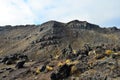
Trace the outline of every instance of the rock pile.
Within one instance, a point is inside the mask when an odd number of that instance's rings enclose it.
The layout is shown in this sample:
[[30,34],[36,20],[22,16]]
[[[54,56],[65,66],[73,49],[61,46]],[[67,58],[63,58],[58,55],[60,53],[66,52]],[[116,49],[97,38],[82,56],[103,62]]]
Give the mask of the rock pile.
[[[25,62],[28,61],[28,58],[27,55],[24,54],[11,54],[7,56],[4,56],[4,57],[0,58],[0,63],[6,64],[6,65],[12,65],[12,64],[16,64],[16,67],[19,67],[20,68],[20,67],[23,67],[23,65]],[[22,61],[23,62],[22,65],[20,65]],[[16,64],[17,63],[17,64]]]
[[[62,49],[62,53],[59,57],[61,57],[62,54],[62,58],[63,59],[67,60],[62,63],[59,63],[60,67],[58,67],[58,69],[50,75],[51,80],[61,80],[65,79],[68,80],[72,78],[72,77],[76,77],[80,79],[78,80],[107,80],[111,79],[112,80],[116,79],[120,79],[120,63],[119,65],[120,61],[120,51],[114,52],[116,51],[105,49],[107,48],[100,47],[102,48],[98,47],[91,48],[88,46],[84,48],[86,49],[82,50],[76,51],[76,56],[73,52],[73,50],[71,46],[69,45],[67,49],[66,47],[63,51]],[[71,57],[69,56],[72,55]],[[62,59],[60,58],[58,58],[60,59]],[[77,60],[77,64],[76,62]]]

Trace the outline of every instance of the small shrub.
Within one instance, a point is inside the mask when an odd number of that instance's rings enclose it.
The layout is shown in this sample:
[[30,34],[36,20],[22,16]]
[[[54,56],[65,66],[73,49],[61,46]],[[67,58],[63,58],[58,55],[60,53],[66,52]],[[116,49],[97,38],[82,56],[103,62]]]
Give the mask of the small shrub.
[[47,71],[52,71],[53,69],[54,68],[50,66],[46,66]]
[[65,62],[66,64],[70,64],[71,62],[70,58],[69,60],[68,58]]
[[113,51],[111,50],[107,50],[106,49],[105,54],[109,55],[113,53]]
[[36,73],[39,74],[40,73],[40,69],[39,66],[36,70]]
[[78,52],[75,50],[73,50],[73,54],[76,54]]
[[59,67],[63,66],[65,64],[61,62],[60,62],[56,65]]

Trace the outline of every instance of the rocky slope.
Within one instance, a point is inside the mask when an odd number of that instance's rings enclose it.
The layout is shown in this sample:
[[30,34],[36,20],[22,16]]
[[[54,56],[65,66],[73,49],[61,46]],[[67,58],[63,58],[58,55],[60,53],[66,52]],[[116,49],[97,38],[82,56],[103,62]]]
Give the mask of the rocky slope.
[[117,27],[107,28],[101,28],[100,26],[83,21],[81,21],[76,20],[66,23],[65,23],[54,21],[49,21],[44,23],[40,25],[27,25],[11,26],[9,25],[0,27],[0,67],[1,65],[0,72],[0,79],[4,80],[15,80],[13,79],[24,80],[24,79],[31,80],[35,79],[38,80],[64,80],[62,79],[71,80],[75,80],[71,78],[74,78],[80,80],[112,80],[120,79],[120,63],[120,29],[116,28]]
[[[0,48],[0,55],[11,54],[16,53],[20,53],[29,54],[30,57],[34,55],[36,57],[35,55],[44,53],[44,52],[48,53],[48,52],[52,53],[55,53],[50,51],[52,51],[56,49],[61,49],[66,47],[66,45],[70,44],[76,49],[80,49],[78,48],[82,46],[87,43],[88,43],[92,45],[105,44],[114,44],[119,45],[120,43],[120,30],[114,27],[112,28],[101,28],[97,25],[89,23],[85,21],[81,21],[75,20],[68,23],[63,23],[55,21],[49,21],[40,25],[28,25],[10,26],[0,27]],[[45,51],[49,51],[47,52]]]

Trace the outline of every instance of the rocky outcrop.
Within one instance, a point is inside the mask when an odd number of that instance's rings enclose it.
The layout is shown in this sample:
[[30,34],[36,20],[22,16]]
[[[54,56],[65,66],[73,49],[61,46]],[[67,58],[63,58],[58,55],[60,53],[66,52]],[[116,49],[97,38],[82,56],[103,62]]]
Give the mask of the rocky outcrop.
[[8,56],[1,57],[0,62],[5,64],[8,65],[15,64],[17,62],[15,61],[22,60],[28,61],[28,59],[27,55],[21,54],[12,54],[10,55],[6,55]]
[[74,20],[66,24],[67,27],[70,27],[74,29],[81,29],[94,30],[100,29],[101,28],[97,25],[89,23],[86,21],[82,21]]

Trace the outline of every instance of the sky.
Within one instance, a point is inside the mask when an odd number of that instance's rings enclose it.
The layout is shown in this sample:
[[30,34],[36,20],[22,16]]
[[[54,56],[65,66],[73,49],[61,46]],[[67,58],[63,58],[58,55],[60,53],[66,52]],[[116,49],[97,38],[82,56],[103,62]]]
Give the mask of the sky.
[[6,25],[17,25],[34,24],[40,24],[47,21],[52,20],[60,21],[61,22],[65,22],[65,23],[76,19],[81,21],[85,21],[99,25],[103,27],[110,27],[115,26],[120,28],[120,0],[0,0],[0,24],[1,26]]

